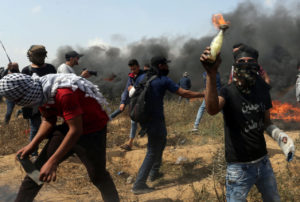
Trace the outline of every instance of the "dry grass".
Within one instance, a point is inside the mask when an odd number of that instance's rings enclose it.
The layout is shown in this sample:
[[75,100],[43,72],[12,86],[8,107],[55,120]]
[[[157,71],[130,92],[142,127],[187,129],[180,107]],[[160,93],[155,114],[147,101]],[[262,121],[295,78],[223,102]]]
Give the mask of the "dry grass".
[[20,108],[19,107],[15,107],[14,111],[11,118],[9,125],[4,125],[2,120],[4,120],[4,115],[6,111],[6,107],[5,103],[1,103],[0,106],[1,121],[0,132],[0,155],[5,155],[14,153],[23,146],[27,144],[29,140],[29,125],[28,121],[25,120],[21,118],[16,118],[15,115],[16,110]]
[[[195,146],[215,145],[215,149],[211,159],[208,161],[200,157],[177,166],[174,161],[164,160],[161,170],[167,175],[162,179],[155,182],[154,185],[163,191],[164,188],[176,187],[176,200],[173,200],[167,197],[160,200],[147,200],[149,201],[225,201],[225,180],[226,164],[224,159],[223,138],[223,125],[222,114],[213,117],[205,114],[200,123],[199,132],[193,133],[191,131],[198,108],[201,103],[198,101],[187,103],[183,102],[179,104],[175,101],[169,100],[165,100],[165,114],[168,133],[168,150],[164,153],[170,153],[170,150],[183,150]],[[85,201],[96,200],[102,200],[96,188],[90,182],[84,166],[80,163],[76,157],[72,157],[61,164],[58,173],[58,177],[55,187],[57,187],[55,193],[63,193],[71,196],[86,196]],[[28,143],[28,135],[25,134],[25,130],[29,128],[28,123],[22,119],[16,119],[13,117],[11,123],[7,126],[0,127],[0,155],[5,155],[14,153],[23,146]],[[276,177],[281,198],[282,201],[300,201],[299,187],[300,183],[299,164],[299,159],[296,157],[294,162],[288,165],[282,170],[276,173]],[[122,201],[144,201],[143,199],[132,195],[129,190],[132,185],[126,185],[126,178],[133,173],[138,173],[135,169],[131,173],[125,169],[128,164],[122,156],[116,160],[109,161],[107,167],[111,174],[118,188]],[[128,139],[130,127],[130,120],[128,117],[128,112],[125,111],[109,124],[108,130],[107,143],[108,150],[115,150]],[[254,188],[249,192],[248,201],[261,201],[261,197],[256,188]],[[136,138],[135,147],[142,150],[145,146],[145,139]],[[183,195],[187,188],[181,188],[189,184],[192,194],[189,199],[184,198]],[[194,185],[203,180],[209,180],[211,184]],[[4,113],[5,106],[0,103],[0,114]],[[300,148],[300,139],[295,140],[296,148]],[[115,109],[119,106],[116,101],[111,108]],[[116,174],[121,170],[126,172],[120,175]],[[45,186],[45,189],[53,189],[53,186]],[[98,198],[88,198],[88,196],[99,196]]]

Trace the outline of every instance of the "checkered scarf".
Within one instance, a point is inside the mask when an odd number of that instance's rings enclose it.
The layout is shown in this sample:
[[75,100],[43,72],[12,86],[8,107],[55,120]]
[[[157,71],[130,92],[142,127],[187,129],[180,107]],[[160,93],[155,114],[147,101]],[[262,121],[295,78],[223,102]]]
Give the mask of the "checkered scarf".
[[41,105],[46,103],[49,104],[55,104],[55,96],[58,88],[70,88],[74,91],[78,89],[84,92],[86,97],[92,97],[101,105],[107,106],[108,104],[106,100],[100,92],[98,87],[89,81],[81,77],[77,76],[73,74],[49,74],[42,77],[38,77],[35,73],[32,77],[28,76],[29,75],[14,73],[16,74],[9,74],[4,77],[0,80],[0,95],[4,96],[8,99],[13,101],[17,104],[23,106],[28,106]]
[[79,89],[84,92],[86,97],[90,97],[95,99],[100,105],[105,106],[106,106],[109,111],[108,104],[108,103],[100,91],[97,85],[95,85],[91,82],[81,77],[77,76],[74,74],[49,74],[42,77],[40,77],[33,75],[33,79],[34,79],[38,78],[40,81],[43,88],[43,103],[54,104],[55,102],[55,96],[58,88],[69,88],[73,90],[74,91],[78,89]]
[[4,77],[0,80],[0,95],[4,96],[9,100],[13,101],[14,102],[18,105],[25,106],[33,106],[38,104],[42,101],[43,97],[43,93],[42,86],[39,80],[33,79],[29,76],[24,74],[16,73],[12,73],[14,74],[9,74]]

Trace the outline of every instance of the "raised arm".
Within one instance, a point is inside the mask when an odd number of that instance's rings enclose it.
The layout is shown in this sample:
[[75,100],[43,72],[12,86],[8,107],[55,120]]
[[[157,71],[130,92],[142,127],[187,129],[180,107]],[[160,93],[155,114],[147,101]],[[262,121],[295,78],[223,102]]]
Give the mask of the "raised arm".
[[200,58],[200,60],[207,73],[206,80],[206,90],[205,99],[207,111],[210,115],[214,115],[221,111],[224,106],[225,102],[224,98],[220,96],[218,96],[217,87],[217,76],[218,68],[221,63],[221,60],[220,55],[217,57],[216,62],[212,63],[208,63],[208,56],[210,53],[210,47],[207,47],[204,51]]

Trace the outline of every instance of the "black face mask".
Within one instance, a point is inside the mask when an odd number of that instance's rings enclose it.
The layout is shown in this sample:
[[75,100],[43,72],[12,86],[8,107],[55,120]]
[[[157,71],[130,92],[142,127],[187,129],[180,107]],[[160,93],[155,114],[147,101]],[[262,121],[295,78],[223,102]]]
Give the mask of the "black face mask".
[[259,65],[256,63],[235,63],[234,66],[234,74],[233,79],[237,88],[243,93],[246,94],[250,94],[251,92],[252,87],[255,85],[258,74],[259,69]]
[[164,69],[166,70],[160,70],[160,74],[164,76],[167,76],[169,72],[169,69]]

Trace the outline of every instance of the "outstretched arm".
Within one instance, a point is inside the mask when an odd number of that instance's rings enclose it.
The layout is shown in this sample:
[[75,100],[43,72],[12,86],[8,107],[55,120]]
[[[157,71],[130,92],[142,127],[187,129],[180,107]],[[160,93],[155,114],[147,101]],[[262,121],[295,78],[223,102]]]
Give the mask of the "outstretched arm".
[[83,70],[80,76],[84,78],[89,78],[91,75],[88,70],[84,70],[84,72]]
[[176,95],[177,94],[180,96],[187,98],[197,98],[204,97],[205,94],[202,92],[196,92],[188,90],[182,89],[184,88],[180,88],[176,91]]
[[210,115],[214,115],[221,111],[224,106],[225,102],[224,98],[220,96],[218,96],[217,87],[217,76],[218,68],[221,63],[221,59],[219,54],[214,63],[209,63],[208,60],[208,55],[210,55],[210,47],[207,47],[204,51],[200,58],[200,60],[207,73],[206,80],[206,92],[205,99],[207,111]]
[[285,133],[282,131],[275,125],[271,122],[270,117],[270,112],[268,109],[265,113],[265,120],[264,125],[265,123],[265,129],[268,135],[274,139],[276,141],[277,141],[281,149],[285,155],[288,162],[292,160],[293,157],[295,152],[295,148],[293,140]]

